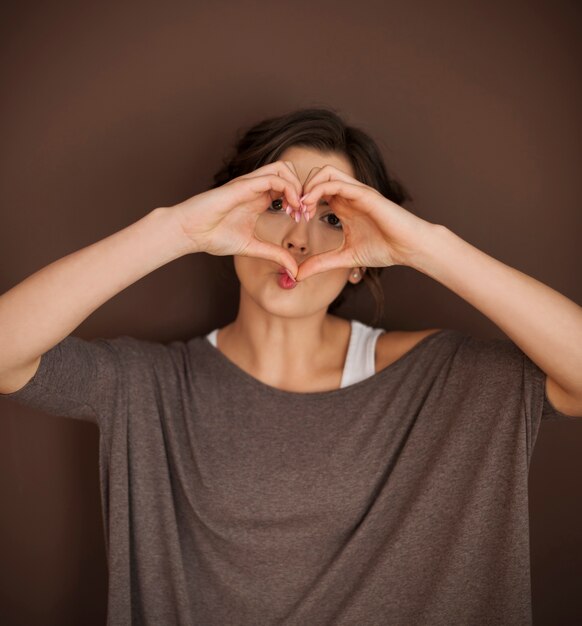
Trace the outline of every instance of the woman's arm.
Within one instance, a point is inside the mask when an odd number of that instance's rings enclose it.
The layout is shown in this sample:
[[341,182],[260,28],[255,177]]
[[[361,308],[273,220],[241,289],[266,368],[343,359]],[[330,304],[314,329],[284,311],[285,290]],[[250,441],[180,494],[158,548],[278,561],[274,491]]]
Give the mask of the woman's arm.
[[56,261],[33,274],[0,297],[0,393],[11,393],[23,386],[36,372],[42,355],[67,336],[96,309],[119,292],[157,268],[183,255],[202,251],[219,256],[236,254],[254,256],[275,262],[296,273],[297,265],[293,256],[282,247],[259,239],[254,234],[256,222],[275,197],[284,196],[289,205],[299,209],[300,182],[287,163],[277,160],[221,186],[193,196],[174,206],[157,208],[138,221],[112,235]]
[[101,305],[130,285],[157,268],[187,253],[196,251],[191,239],[186,248],[183,232],[171,208],[160,207],[155,209],[133,224],[97,242],[63,257],[39,270],[0,296],[0,393],[10,393],[22,387],[35,373],[42,355],[68,335]]
[[377,191],[330,165],[314,169],[304,187],[305,194],[301,198],[305,210],[312,218],[320,198],[326,199],[334,214],[341,219],[345,242],[338,249],[310,257],[300,267],[297,280],[303,280],[311,275],[336,267],[381,267],[393,265],[411,266],[440,282],[479,310],[501,328],[511,339],[547,375],[546,392],[554,407],[567,415],[582,416],[582,308],[555,290],[527,275],[491,257],[465,241],[443,225],[430,223],[416,216],[383,196]]
[[409,265],[433,278],[453,291],[488,317],[526,354],[547,374],[546,391],[549,399],[556,408],[565,414],[582,416],[582,307],[547,285],[499,261],[468,243],[445,226],[432,225],[420,248],[410,258]]

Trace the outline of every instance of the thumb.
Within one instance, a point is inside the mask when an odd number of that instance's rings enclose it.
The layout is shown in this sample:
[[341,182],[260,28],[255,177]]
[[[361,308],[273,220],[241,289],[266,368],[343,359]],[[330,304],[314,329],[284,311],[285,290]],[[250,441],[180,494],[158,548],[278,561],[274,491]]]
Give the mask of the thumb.
[[355,266],[351,253],[347,250],[339,251],[335,250],[315,255],[310,257],[300,265],[296,280],[301,281],[313,275],[336,268],[347,268]]
[[298,268],[297,263],[293,256],[281,246],[255,239],[247,248],[244,253],[244,256],[251,256],[266,259],[274,262],[284,267],[290,271],[294,278],[297,276]]

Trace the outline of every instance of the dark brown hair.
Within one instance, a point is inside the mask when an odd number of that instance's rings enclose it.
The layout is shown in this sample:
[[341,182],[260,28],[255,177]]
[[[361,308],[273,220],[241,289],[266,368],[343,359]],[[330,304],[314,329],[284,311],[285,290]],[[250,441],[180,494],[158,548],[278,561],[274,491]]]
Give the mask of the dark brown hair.
[[[210,188],[215,188],[267,164],[278,160],[283,152],[292,146],[301,146],[344,155],[352,165],[356,179],[380,192],[383,196],[400,205],[412,198],[402,185],[393,177],[389,175],[379,148],[372,138],[360,129],[347,125],[337,112],[328,108],[304,108],[276,117],[265,119],[243,132],[239,131],[234,149],[234,154],[223,160],[223,166],[214,176],[214,183]],[[379,277],[383,268],[367,268],[362,281],[354,285],[348,282],[345,288],[327,308],[331,313],[345,301],[346,290],[357,290],[363,282],[370,290],[376,304],[375,316],[373,324],[377,324],[383,316],[384,296]]]

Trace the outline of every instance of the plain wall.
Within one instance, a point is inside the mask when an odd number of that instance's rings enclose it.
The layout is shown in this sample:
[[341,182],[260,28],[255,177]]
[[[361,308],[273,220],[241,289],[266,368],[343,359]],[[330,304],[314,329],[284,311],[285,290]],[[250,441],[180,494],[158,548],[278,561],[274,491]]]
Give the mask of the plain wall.
[[[1,165],[0,292],[4,292],[41,267],[129,225],[157,206],[170,206],[207,188],[233,143],[236,132],[261,119],[304,106],[330,106],[377,139],[388,166],[415,198],[406,207],[430,222],[444,224],[479,249],[553,287],[576,302],[582,304],[582,222],[580,177],[582,88],[581,77],[581,5],[565,0],[538,2],[385,1],[205,2],[102,2],[24,2],[3,7],[4,22],[0,27],[2,92]],[[0,399],[0,623],[7,626],[105,623],[107,578],[98,477],[98,430],[89,423],[45,415]],[[582,422],[542,424],[530,471],[532,576],[534,623],[547,625],[582,623],[582,505]],[[162,341],[185,339],[229,323],[236,314],[239,291],[227,259],[201,254],[180,258],[133,284],[95,312],[72,333],[84,338],[126,335]],[[505,336],[489,319],[439,283],[408,267],[391,267],[382,273],[387,308],[382,326],[392,329],[454,328],[483,337]],[[338,314],[370,323],[372,301],[349,302]]]

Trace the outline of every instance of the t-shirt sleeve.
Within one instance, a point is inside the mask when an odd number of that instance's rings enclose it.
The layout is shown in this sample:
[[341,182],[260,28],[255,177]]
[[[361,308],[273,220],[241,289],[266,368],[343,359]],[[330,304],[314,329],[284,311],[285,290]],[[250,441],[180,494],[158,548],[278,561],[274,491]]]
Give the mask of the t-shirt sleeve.
[[127,385],[126,368],[130,356],[141,342],[130,337],[86,340],[75,336],[69,335],[41,356],[40,363],[33,377],[17,391],[0,396],[53,415],[81,419],[92,422],[100,426],[123,400]]
[[510,339],[482,339],[465,334],[460,342],[455,356],[457,376],[461,378],[471,391],[472,397],[480,398],[486,407],[495,407],[502,412],[518,411],[525,421],[528,453],[531,455],[539,429],[542,420],[559,420],[578,421],[582,418],[565,414],[552,405],[545,391],[546,373]]

